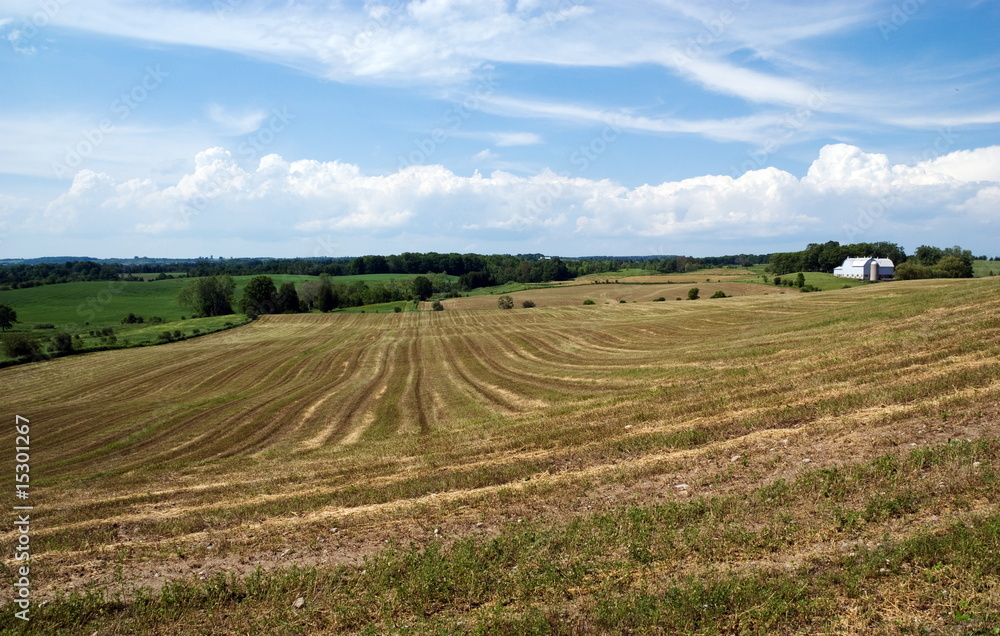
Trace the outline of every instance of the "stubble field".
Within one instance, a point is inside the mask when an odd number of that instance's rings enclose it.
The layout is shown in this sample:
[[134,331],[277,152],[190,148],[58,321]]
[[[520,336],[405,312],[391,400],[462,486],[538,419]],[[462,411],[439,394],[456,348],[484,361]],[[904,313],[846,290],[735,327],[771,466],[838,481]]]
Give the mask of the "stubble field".
[[[979,280],[894,283],[812,294],[750,295],[724,299],[571,306],[410,313],[267,316],[247,326],[170,345],[90,354],[0,370],[3,412],[31,418],[34,595],[47,602],[27,629],[90,633],[213,633],[343,631],[659,632],[942,631],[989,630],[1000,618],[1000,527],[995,471],[1000,453],[1000,284]],[[16,626],[6,607],[0,626]]]

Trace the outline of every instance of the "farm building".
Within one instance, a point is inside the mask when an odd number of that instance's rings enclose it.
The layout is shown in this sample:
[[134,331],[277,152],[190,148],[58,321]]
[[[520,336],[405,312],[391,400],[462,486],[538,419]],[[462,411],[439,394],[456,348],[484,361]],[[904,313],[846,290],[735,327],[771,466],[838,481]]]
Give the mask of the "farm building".
[[894,274],[894,265],[891,259],[885,258],[870,258],[847,258],[841,266],[835,268],[833,272],[834,276],[874,281],[892,279]]

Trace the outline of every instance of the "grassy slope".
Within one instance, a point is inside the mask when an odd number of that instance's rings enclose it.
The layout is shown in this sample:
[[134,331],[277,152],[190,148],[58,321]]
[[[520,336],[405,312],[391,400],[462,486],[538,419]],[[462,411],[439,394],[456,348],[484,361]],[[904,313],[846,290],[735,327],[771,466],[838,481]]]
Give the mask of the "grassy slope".
[[992,270],[993,275],[1000,275],[1000,261],[976,260],[973,263],[974,277],[985,277],[989,276]]
[[[30,413],[40,424],[31,455],[39,467],[38,594],[100,582],[103,592],[52,602],[35,615],[34,630],[171,633],[216,631],[297,633],[312,630],[452,632],[458,630],[576,633],[581,631],[744,632],[982,630],[996,624],[1000,522],[997,518],[1000,396],[1000,305],[997,281],[915,281],[818,294],[733,298],[723,302],[401,315],[274,317],[232,332],[150,350],[123,351],[0,371],[5,411]],[[132,598],[131,587],[173,580],[162,593]],[[292,561],[302,570],[272,570]],[[15,625],[6,607],[0,625]]]

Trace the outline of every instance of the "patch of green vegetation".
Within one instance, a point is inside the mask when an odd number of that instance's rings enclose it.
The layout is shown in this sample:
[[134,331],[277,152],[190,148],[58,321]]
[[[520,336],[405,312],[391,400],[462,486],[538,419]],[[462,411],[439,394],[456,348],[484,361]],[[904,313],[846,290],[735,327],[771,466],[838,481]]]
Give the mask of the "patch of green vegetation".
[[602,279],[609,278],[611,279],[620,278],[642,276],[647,276],[660,275],[660,272],[653,270],[637,268],[626,268],[622,269],[588,274],[586,278],[598,278]]
[[509,282],[502,285],[478,288],[463,294],[469,296],[494,295],[501,295],[516,292],[534,289],[541,289],[566,286],[552,283],[525,283]]
[[1000,276],[1000,261],[978,260],[973,260],[973,273],[974,277]]
[[332,311],[329,313],[394,313],[419,311],[419,307],[417,303],[413,301],[397,301],[338,309]]

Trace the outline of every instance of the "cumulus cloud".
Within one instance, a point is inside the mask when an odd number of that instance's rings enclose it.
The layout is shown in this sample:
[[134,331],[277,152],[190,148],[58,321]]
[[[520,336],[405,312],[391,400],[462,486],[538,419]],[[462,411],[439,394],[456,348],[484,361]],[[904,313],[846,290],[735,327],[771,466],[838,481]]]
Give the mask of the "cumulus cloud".
[[[131,232],[156,236],[188,236],[291,242],[325,231],[345,237],[371,237],[419,232],[451,237],[463,243],[498,235],[557,242],[571,236],[579,244],[614,236],[624,240],[658,237],[688,241],[732,240],[807,236],[815,239],[857,240],[874,227],[878,238],[893,237],[901,228],[972,227],[995,221],[1000,213],[1000,182],[958,178],[966,154],[949,155],[926,165],[893,165],[886,156],[843,144],[825,146],[802,179],[776,168],[751,171],[739,177],[712,175],[630,188],[609,180],[592,180],[546,170],[529,177],[498,170],[485,175],[460,176],[441,166],[410,166],[388,175],[367,175],[351,164],[310,160],[288,161],[274,154],[263,157],[255,167],[243,168],[226,149],[212,148],[198,154],[194,169],[171,185],[160,186],[147,179],[116,180],[108,175],[85,170],[78,173],[69,189],[30,217],[26,228],[51,232],[120,233],[123,226]],[[982,148],[970,156],[992,155]],[[976,171],[965,171],[968,178],[981,176]]]
[[929,172],[947,175],[963,181],[987,181],[1000,182],[1000,146],[992,146],[978,149],[958,151],[918,164],[919,167]]

